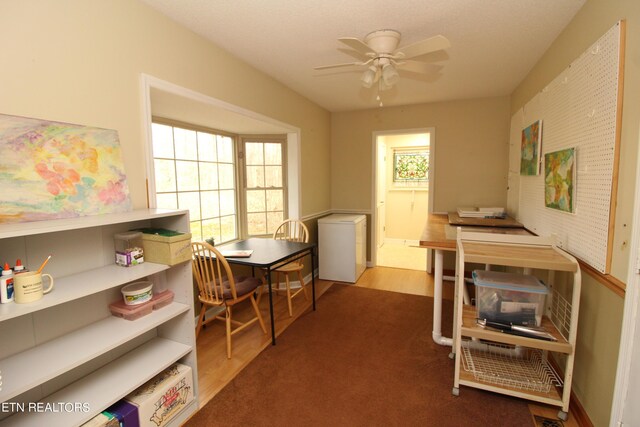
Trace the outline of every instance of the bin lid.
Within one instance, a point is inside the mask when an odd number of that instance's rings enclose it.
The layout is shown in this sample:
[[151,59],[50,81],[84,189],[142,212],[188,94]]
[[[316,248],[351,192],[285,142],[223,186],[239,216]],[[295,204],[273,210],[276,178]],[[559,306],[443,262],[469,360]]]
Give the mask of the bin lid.
[[333,214],[319,219],[317,223],[356,223],[366,219],[366,215],[356,214]]
[[139,228],[139,229],[134,230],[142,233],[147,234],[159,235],[165,237],[172,237],[182,235],[184,235],[184,233],[172,230],[165,229],[161,228]]
[[548,289],[539,279],[532,275],[482,270],[474,270],[472,274],[475,286],[482,286],[508,290],[532,293],[544,294],[548,294]]

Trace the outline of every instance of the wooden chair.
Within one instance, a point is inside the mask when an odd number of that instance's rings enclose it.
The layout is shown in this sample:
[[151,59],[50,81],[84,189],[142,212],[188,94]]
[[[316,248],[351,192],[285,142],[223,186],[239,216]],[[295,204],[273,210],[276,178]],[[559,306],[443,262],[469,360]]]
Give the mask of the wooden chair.
[[[292,306],[292,299],[302,291],[307,301],[309,299],[302,274],[303,266],[302,259],[299,259],[275,270],[276,276],[276,285],[278,290],[280,285],[280,274],[284,275],[285,279],[289,316],[293,317]],[[307,228],[303,221],[287,219],[280,224],[273,235],[273,239],[307,243],[309,239],[309,233]],[[291,291],[289,273],[297,273],[300,285],[300,289],[292,293]]]
[[[265,335],[267,331],[254,296],[255,289],[262,284],[261,280],[250,276],[233,276],[231,269],[227,261],[217,249],[205,242],[193,242],[192,246],[193,258],[193,274],[197,284],[199,293],[198,298],[201,304],[196,330],[196,339],[203,326],[216,319],[225,321],[226,325],[227,357],[231,359],[231,336],[258,321]],[[232,309],[235,304],[249,299],[257,316],[243,323],[232,319]],[[222,312],[205,320],[205,313],[209,307],[218,307],[224,309],[224,318]],[[231,324],[238,326],[232,331]]]

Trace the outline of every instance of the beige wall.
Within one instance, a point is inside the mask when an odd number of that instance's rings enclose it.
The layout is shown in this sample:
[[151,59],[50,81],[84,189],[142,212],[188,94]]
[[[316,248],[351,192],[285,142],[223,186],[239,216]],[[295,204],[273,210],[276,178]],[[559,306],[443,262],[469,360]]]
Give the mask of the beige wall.
[[[302,215],[311,215],[332,208],[371,212],[373,131],[434,127],[436,132],[434,211],[449,211],[460,205],[506,205],[510,99],[503,97],[375,109],[331,114],[260,72],[138,2],[130,0],[75,0],[43,1],[26,0],[0,2],[0,37],[4,61],[0,71],[0,112],[114,129],[120,134],[134,207],[146,207],[143,128],[139,74],[144,73],[301,128]],[[636,0],[589,0],[571,23],[511,97],[511,112],[516,111],[620,18],[628,19],[625,94],[619,191],[614,254],[614,273],[623,280],[628,259],[628,242],[632,208],[640,110],[640,3]],[[621,321],[622,300],[588,277],[584,281],[574,389],[595,425],[608,425]]]
[[373,182],[373,132],[382,131],[425,128],[435,128],[435,166],[434,213],[452,210],[461,205],[485,204],[502,206],[506,204],[507,166],[509,127],[509,97],[498,97],[481,99],[424,104],[336,113],[332,115],[331,187],[332,208],[370,212],[372,208]]
[[[626,42],[623,115],[621,139],[619,177],[612,266],[612,275],[626,282],[629,262],[629,243],[633,211],[635,180],[638,152],[638,133],[640,121],[640,13],[640,3],[636,0],[589,0],[511,96],[511,113],[515,112],[550,82],[574,60],[620,19],[626,19]],[[584,275],[581,301],[579,327],[574,377],[574,390],[594,424],[598,426],[609,425],[622,321],[623,300],[597,282],[588,275]]]
[[140,75],[144,73],[301,128],[301,214],[308,215],[330,209],[330,114],[326,111],[281,84],[139,2],[131,0],[73,0],[47,1],[22,0],[0,2],[0,37],[4,61],[0,71],[0,113],[18,115],[116,129],[119,133],[125,159],[125,168],[135,209],[146,207],[145,170]]

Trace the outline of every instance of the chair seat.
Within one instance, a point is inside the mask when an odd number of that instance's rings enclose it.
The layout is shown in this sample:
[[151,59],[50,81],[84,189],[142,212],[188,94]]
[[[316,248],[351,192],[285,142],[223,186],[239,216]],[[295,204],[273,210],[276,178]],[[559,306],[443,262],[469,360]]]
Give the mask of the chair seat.
[[279,268],[277,268],[273,271],[282,272],[294,272],[302,270],[305,266],[302,264],[292,263]]
[[[262,284],[261,280],[254,277],[248,276],[234,276],[234,278],[237,296],[240,297],[250,293],[256,290],[256,288]],[[224,289],[223,294],[223,298],[228,299],[233,299],[229,283],[226,279],[223,283]]]

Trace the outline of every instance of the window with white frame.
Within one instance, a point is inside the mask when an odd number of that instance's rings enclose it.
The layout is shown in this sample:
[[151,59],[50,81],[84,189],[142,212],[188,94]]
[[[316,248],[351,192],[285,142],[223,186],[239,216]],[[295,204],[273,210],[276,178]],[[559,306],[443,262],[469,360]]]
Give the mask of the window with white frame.
[[245,138],[244,142],[246,214],[248,236],[271,235],[285,218],[286,206],[286,179],[284,166],[285,162],[285,139],[281,139]]
[[192,239],[196,242],[213,237],[217,244],[239,238],[238,223],[236,168],[235,137],[205,130],[154,122],[152,128],[153,159],[155,175],[155,195],[156,207],[170,209],[188,209],[190,214]]
[[[150,194],[157,208],[190,210],[192,240],[197,241],[213,238],[216,244],[251,236],[270,235],[286,216],[286,149],[285,138],[253,138],[241,140],[239,136],[183,123],[154,118],[152,125],[152,142],[155,194]],[[244,173],[238,174],[240,158],[244,158]]]

